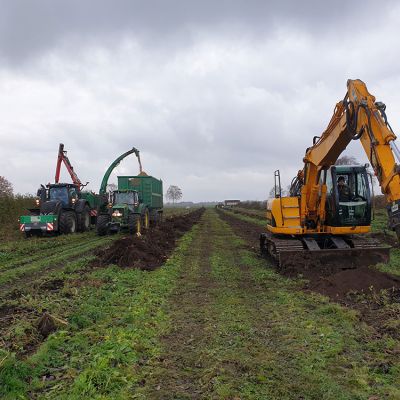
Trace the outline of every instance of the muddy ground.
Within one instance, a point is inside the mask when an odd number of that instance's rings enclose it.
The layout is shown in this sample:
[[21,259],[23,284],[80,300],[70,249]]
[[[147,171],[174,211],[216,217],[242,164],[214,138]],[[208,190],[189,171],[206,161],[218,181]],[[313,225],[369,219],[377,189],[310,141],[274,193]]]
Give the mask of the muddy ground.
[[[332,300],[341,304],[359,311],[360,319],[375,328],[378,333],[388,333],[395,337],[400,337],[399,327],[387,326],[386,320],[400,320],[400,277],[385,273],[366,265],[361,268],[344,270],[340,270],[330,274],[316,270],[308,270],[300,271],[300,277],[305,278],[304,290],[308,292],[312,291],[317,292],[328,297]],[[218,211],[220,217],[230,225],[235,233],[249,243],[254,251],[259,252],[259,236],[262,231],[259,224],[244,221],[222,211]],[[371,234],[376,238],[383,240],[387,237],[383,234]],[[387,244],[392,244],[391,236]],[[397,248],[398,243],[393,243]],[[293,277],[292,273],[287,275]],[[268,260],[273,263],[272,259]]]
[[205,209],[203,208],[182,216],[175,216],[167,218],[161,225],[149,229],[146,233],[139,237],[135,236],[127,236],[116,241],[108,248],[100,251],[97,254],[98,259],[93,264],[95,267],[113,264],[123,267],[136,268],[144,270],[153,270],[163,264],[175,247],[177,240],[195,224],[199,221]]

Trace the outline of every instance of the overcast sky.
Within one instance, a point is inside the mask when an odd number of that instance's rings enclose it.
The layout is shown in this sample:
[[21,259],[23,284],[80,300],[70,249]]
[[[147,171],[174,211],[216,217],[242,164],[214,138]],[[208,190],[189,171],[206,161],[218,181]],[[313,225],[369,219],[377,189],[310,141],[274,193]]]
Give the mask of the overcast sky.
[[[0,173],[13,183],[15,193],[35,192],[40,183],[53,182],[58,145],[62,141],[81,181],[90,181],[90,188],[97,191],[106,168],[119,155],[134,146],[141,150],[143,166],[147,173],[162,179],[166,188],[172,183],[182,188],[184,200],[265,199],[273,183],[273,170],[280,169],[285,186],[301,167],[306,147],[325,129],[337,101],[344,97],[347,78],[358,78],[365,81],[371,93],[387,104],[387,115],[396,133],[400,128],[400,71],[399,67],[400,3],[364,1],[270,1],[148,0],[44,1],[0,0]],[[132,156],[120,164],[117,174],[137,174],[137,160]],[[346,152],[363,162],[367,161],[359,143],[352,143]]]

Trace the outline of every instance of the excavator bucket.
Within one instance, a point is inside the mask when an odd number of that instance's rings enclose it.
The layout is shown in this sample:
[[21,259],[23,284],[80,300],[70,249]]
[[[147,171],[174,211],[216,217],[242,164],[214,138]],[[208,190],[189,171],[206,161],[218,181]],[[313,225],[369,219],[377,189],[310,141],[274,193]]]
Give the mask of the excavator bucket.
[[381,245],[376,239],[371,238],[355,237],[350,240],[337,240],[338,247],[334,248],[320,248],[315,241],[307,244],[307,240],[278,238],[268,234],[261,234],[260,241],[261,253],[270,255],[276,262],[280,270],[288,275],[317,271],[324,275],[328,275],[341,270],[347,269],[351,269],[389,262],[390,256],[390,246]]

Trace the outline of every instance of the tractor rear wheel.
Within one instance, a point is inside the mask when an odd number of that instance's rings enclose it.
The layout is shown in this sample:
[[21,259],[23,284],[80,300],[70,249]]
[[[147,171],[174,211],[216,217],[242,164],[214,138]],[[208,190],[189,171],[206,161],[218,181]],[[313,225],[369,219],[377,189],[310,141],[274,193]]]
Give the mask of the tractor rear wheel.
[[103,236],[109,233],[108,223],[111,221],[110,216],[107,214],[99,214],[97,218],[96,228],[98,236]]
[[82,211],[83,212],[78,213],[77,216],[77,221],[78,231],[81,232],[85,232],[90,230],[90,210],[88,206],[86,205]]
[[142,225],[142,219],[140,214],[129,214],[128,218],[128,222],[129,230],[130,234],[135,234],[139,236],[141,235]]
[[76,217],[75,212],[71,211],[62,211],[60,217],[59,223],[60,227],[60,233],[64,234],[68,234],[75,233],[77,229]]

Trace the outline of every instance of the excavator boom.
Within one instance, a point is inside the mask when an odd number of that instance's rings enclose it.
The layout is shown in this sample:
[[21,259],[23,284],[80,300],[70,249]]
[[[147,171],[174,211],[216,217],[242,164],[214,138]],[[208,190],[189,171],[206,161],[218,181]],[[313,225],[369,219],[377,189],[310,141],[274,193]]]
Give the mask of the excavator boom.
[[[366,166],[335,166],[337,159],[352,140],[360,140],[387,201],[387,207],[390,229],[395,230],[400,240],[400,168],[396,161],[400,159],[400,152],[395,142],[396,136],[389,124],[385,112],[386,106],[369,93],[365,84],[360,80],[348,80],[346,93],[343,100],[337,103],[332,117],[326,129],[321,136],[314,137],[312,146],[306,150],[303,168],[293,180],[288,197],[280,197],[281,190],[275,190],[279,195],[267,202],[267,232],[260,236],[261,251],[274,257],[282,268],[289,270],[301,266],[302,270],[310,268],[329,269],[334,263],[336,268],[354,268],[358,266],[389,261],[389,247],[380,245],[377,241],[363,234],[370,232],[371,212],[371,191]],[[279,171],[275,171],[275,176],[280,181]]]
[[315,137],[313,146],[307,150],[304,160],[304,181],[302,195],[304,195],[301,212],[305,223],[323,224],[324,198],[319,197],[321,172],[334,165],[339,156],[352,140],[360,140],[366,154],[377,178],[382,191],[388,203],[389,227],[400,235],[400,168],[396,161],[395,157],[400,161],[400,153],[395,142],[396,136],[388,123],[385,111],[386,107],[382,102],[376,102],[374,96],[369,93],[365,84],[360,80],[348,80],[346,94],[343,100],[336,105],[334,113],[327,128],[320,137]]

